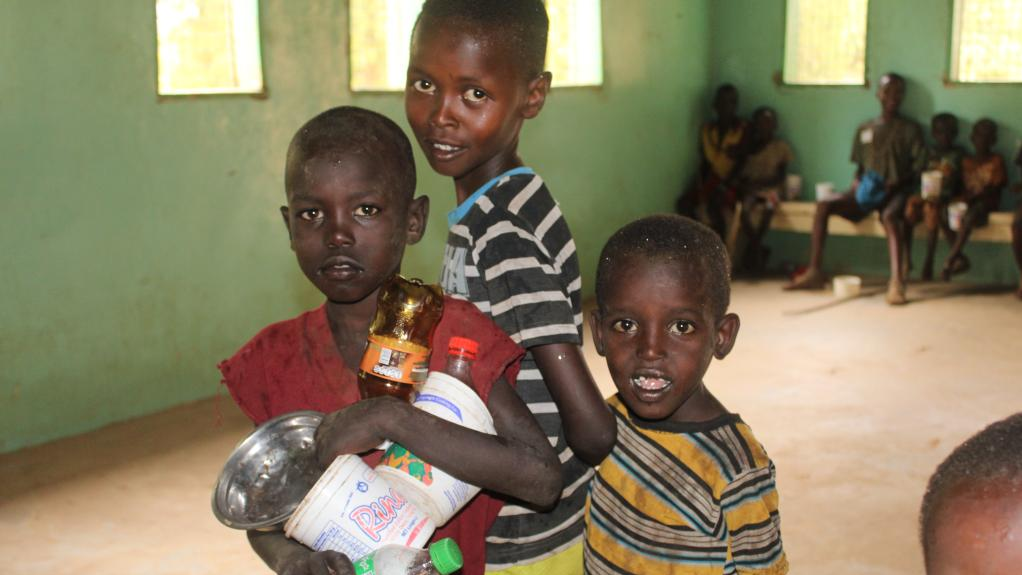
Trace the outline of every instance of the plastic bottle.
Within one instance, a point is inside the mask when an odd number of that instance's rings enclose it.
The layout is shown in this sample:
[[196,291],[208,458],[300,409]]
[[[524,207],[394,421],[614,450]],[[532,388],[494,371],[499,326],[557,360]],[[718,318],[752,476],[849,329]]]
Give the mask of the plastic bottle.
[[447,363],[444,371],[453,377],[472,387],[471,367],[478,353],[478,343],[471,339],[460,337],[452,337],[449,341]]
[[[458,479],[445,471],[424,460],[400,444],[394,443],[387,447],[375,470],[405,498],[427,514],[438,527],[444,525],[480,491],[479,487]],[[442,419],[484,433],[495,434],[492,418],[485,404],[472,387],[471,369],[478,350],[478,342],[467,338],[453,337],[449,340],[446,366],[443,372],[431,372],[426,384],[415,399],[413,406]]]
[[447,575],[460,569],[464,562],[459,548],[453,539],[445,538],[429,546],[427,550],[413,548],[400,545],[386,545],[355,561],[354,566],[356,575]]
[[386,281],[380,288],[376,315],[369,329],[368,339],[358,374],[360,394],[363,398],[390,395],[410,401],[417,386],[425,381],[428,371],[431,338],[443,311],[443,293],[439,286],[426,284],[416,279],[408,279],[396,274]]

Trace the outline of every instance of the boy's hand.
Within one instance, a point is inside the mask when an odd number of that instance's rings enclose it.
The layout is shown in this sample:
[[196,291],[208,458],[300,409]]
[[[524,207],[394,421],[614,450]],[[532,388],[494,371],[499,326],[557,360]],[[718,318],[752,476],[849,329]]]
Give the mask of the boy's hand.
[[335,412],[326,415],[316,431],[315,437],[317,456],[321,465],[326,468],[338,455],[361,453],[374,449],[388,438],[383,435],[384,424],[389,420],[400,416],[399,409],[401,404],[409,405],[394,397],[377,397],[360,401]]
[[351,560],[343,554],[335,551],[326,550],[324,551],[314,552],[296,557],[295,560],[286,565],[279,571],[279,575],[354,575],[354,570]]

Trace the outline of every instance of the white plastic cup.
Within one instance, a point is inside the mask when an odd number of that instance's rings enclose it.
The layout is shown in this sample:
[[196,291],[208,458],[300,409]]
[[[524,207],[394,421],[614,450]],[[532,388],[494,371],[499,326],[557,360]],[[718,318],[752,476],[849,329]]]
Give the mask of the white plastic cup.
[[833,292],[835,297],[842,298],[857,297],[861,290],[861,279],[859,276],[847,275],[840,275],[834,277],[832,281]]
[[341,455],[332,463],[302,501],[285,525],[285,534],[316,551],[334,550],[351,557],[361,557],[384,545],[395,544],[420,548],[424,546],[437,527],[430,516],[405,497],[355,455]]
[[[400,445],[394,444],[386,452],[375,470],[399,490],[402,495],[428,514],[437,526],[443,526],[480,491],[479,487],[466,483],[427,463]],[[431,372],[413,403],[416,407],[448,421],[488,434],[495,434],[492,418],[486,406],[473,389],[450,375],[440,372]]]
[[921,173],[921,195],[924,200],[936,200],[940,197],[942,185],[943,173],[939,170],[932,170]]
[[968,204],[964,202],[958,201],[957,202],[953,202],[948,205],[948,224],[951,230],[956,232],[960,230],[964,216],[968,209]]
[[821,182],[816,184],[816,195],[817,201],[826,201],[830,199],[834,196],[834,184],[831,182]]
[[802,186],[802,177],[797,174],[787,174],[785,181],[785,197],[789,200],[795,200],[801,194]]

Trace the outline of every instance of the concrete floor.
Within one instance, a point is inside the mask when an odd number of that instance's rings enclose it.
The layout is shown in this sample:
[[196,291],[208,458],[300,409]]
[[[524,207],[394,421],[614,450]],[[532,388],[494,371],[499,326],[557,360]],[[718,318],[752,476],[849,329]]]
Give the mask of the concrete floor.
[[[743,320],[738,342],[730,357],[712,366],[706,382],[731,410],[741,413],[770,452],[778,468],[783,534],[793,573],[860,574],[905,574],[922,572],[915,526],[918,506],[928,475],[955,445],[988,423],[1022,409],[1022,305],[1007,291],[934,284],[912,285],[910,306],[891,308],[883,303],[883,284],[867,286],[863,297],[839,302],[826,293],[781,293],[778,281],[735,284],[732,308]],[[219,574],[266,571],[249,550],[243,534],[217,524],[209,509],[210,490],[223,461],[251,427],[225,394],[217,400],[204,401],[0,458],[0,555],[8,558],[0,572],[11,574],[62,573],[91,574]],[[603,387],[612,388],[601,360],[587,349],[590,364]]]

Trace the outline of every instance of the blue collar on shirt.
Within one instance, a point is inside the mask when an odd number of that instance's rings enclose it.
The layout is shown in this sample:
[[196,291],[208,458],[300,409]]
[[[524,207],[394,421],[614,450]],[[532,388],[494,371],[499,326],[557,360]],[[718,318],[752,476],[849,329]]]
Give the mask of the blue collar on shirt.
[[470,209],[478,200],[482,196],[504,178],[522,174],[534,174],[534,171],[528,167],[518,167],[504,172],[493,178],[479,188],[463,202],[454,209],[449,212],[447,216],[449,227],[453,227],[467,214]]

